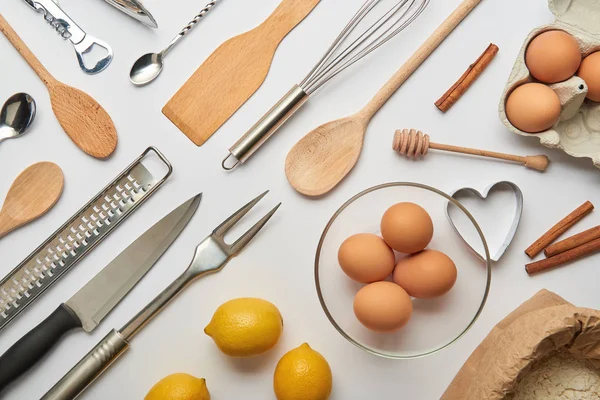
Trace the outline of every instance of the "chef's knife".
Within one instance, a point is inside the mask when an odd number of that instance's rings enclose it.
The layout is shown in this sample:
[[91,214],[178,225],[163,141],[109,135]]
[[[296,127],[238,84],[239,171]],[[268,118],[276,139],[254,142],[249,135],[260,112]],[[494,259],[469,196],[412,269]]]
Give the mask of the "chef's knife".
[[143,234],[109,264],[68,301],[60,305],[52,314],[13,345],[0,359],[0,391],[39,361],[60,339],[68,331],[79,328],[89,332],[93,331],[109,312],[119,303],[165,252],[179,235],[194,214],[201,200],[200,193],[171,212]]

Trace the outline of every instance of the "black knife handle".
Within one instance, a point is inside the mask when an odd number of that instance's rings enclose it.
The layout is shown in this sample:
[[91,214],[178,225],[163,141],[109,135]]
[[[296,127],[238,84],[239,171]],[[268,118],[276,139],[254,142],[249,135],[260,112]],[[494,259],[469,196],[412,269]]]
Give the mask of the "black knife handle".
[[0,392],[44,357],[58,342],[65,333],[73,329],[82,327],[81,322],[75,314],[62,303],[53,313],[19,340],[0,357]]

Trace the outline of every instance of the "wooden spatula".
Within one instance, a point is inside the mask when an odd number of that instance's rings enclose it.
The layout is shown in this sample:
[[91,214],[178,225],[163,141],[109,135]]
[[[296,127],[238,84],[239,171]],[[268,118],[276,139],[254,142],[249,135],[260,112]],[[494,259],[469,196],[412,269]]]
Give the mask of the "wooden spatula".
[[287,34],[311,12],[321,0],[283,0],[271,16],[260,25],[252,30],[230,39],[217,48],[164,107],[162,111],[176,126],[198,146],[204,144],[258,89],[264,81],[270,68],[276,49]]
[[29,167],[18,176],[11,186],[0,212],[0,238],[17,228],[28,223],[44,214],[56,204],[62,193],[64,181],[62,170],[56,164],[49,162],[40,162]]
[[460,23],[482,0],[464,0],[459,6],[420,47],[362,110],[351,116],[324,124],[308,134],[293,147],[287,157],[285,167],[286,176],[293,188],[299,192],[308,196],[319,196],[325,194],[334,188],[352,169],[360,156],[367,128],[372,118],[390,98]]
[[100,158],[108,157],[115,150],[117,143],[117,132],[109,115],[93,98],[81,91],[57,81],[43,66],[8,23],[0,13],[0,30],[8,39],[41,79],[48,89],[53,110],[61,126],[74,143],[82,150],[93,157]]

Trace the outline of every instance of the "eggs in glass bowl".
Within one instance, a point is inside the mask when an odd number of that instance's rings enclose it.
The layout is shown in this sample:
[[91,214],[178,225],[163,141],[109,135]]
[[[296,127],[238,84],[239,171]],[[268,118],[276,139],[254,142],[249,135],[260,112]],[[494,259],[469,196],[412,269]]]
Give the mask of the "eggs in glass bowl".
[[455,232],[446,218],[446,208],[450,207],[464,218],[463,233],[479,240],[487,256],[487,246],[481,230],[473,218],[461,204],[439,190],[417,183],[389,183],[368,189],[351,198],[332,216],[321,237],[315,259],[315,280],[320,303],[328,319],[340,334],[359,348],[380,356],[400,359],[420,357],[441,350],[457,340],[473,325],[485,303],[491,278],[489,255],[484,263],[477,257]]

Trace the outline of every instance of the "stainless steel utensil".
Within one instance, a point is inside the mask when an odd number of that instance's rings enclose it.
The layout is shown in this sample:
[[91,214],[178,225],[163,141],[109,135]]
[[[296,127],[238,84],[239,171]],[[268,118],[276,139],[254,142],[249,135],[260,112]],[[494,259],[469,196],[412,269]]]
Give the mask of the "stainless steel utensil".
[[108,314],[130,291],[152,267],[177,238],[195,213],[201,200],[201,193],[181,205],[155,224],[137,239],[80,290],[69,300],[61,305],[48,317],[18,341],[0,357],[0,392],[35,364],[56,345],[64,334],[75,329],[81,329],[91,333]]
[[194,28],[197,23],[220,1],[218,0],[214,0],[207,4],[194,18],[187,26],[183,28],[177,36],[172,40],[168,46],[159,53],[148,53],[139,58],[134,64],[130,72],[130,82],[137,86],[142,86],[148,84],[158,77],[162,71],[164,58],[173,47]]
[[[81,69],[88,74],[95,74],[104,70],[111,63],[113,56],[112,48],[106,43],[89,35],[82,29],[63,11],[59,5],[52,0],[23,0],[31,7],[38,12],[43,14],[45,19],[63,38],[71,41],[74,46],[78,61]],[[92,50],[93,46],[99,46],[106,50],[106,55],[98,61],[94,66],[88,67],[85,62],[84,55]]]
[[152,15],[143,5],[140,1],[134,0],[104,0],[108,3],[119,10],[147,26],[153,28],[158,28],[158,24]]
[[[0,281],[0,331],[62,276],[73,267],[162,186],[173,170],[168,160],[155,147],[150,147],[118,176],[85,205],[12,271]],[[154,152],[169,170],[159,181],[144,165],[143,162],[150,152]]]
[[[337,75],[383,45],[411,24],[424,10],[430,0],[401,0],[391,7],[380,4],[383,0],[367,0],[342,31],[323,57],[304,80],[300,84],[295,86],[262,118],[235,144],[229,150],[229,155],[222,161],[222,167],[227,170],[232,170],[249,159],[309,98],[312,94]],[[368,25],[355,36],[351,35],[361,24],[365,18],[376,21]],[[233,158],[233,165],[228,162],[229,158]]]
[[80,394],[114,362],[122,354],[128,349],[130,340],[174,298],[178,294],[193,281],[210,273],[219,272],[230,260],[241,252],[273,215],[279,207],[281,203],[274,208],[236,241],[231,245],[224,242],[224,235],[265,196],[265,192],[236,212],[215,229],[212,233],[197,246],[194,257],[187,270],[142,310],[119,331],[113,330],[72,369],[47,393],[43,396],[42,400],[70,400],[75,398]]
[[33,98],[27,94],[23,93],[17,93],[9,98],[4,104],[0,112],[0,142],[1,142],[7,139],[17,138],[26,132],[35,118],[36,112],[36,104]]

